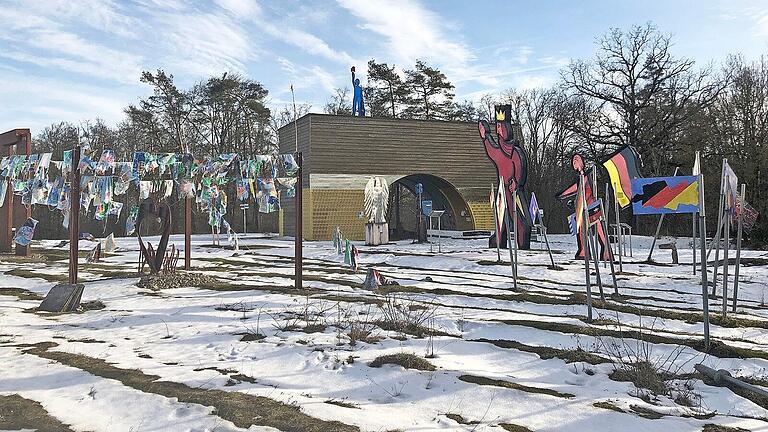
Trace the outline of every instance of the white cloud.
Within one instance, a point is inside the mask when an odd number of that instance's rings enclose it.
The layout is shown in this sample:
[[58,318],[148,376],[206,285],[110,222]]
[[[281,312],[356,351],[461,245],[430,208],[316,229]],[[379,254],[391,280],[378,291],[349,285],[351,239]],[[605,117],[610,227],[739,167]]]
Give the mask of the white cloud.
[[288,27],[278,26],[262,20],[259,24],[259,28],[276,39],[294,46],[310,54],[325,57],[325,58],[345,64],[354,64],[354,60],[350,55],[343,51],[337,51],[333,49],[324,41],[315,35],[299,29]]
[[238,17],[245,18],[257,15],[262,11],[258,3],[254,0],[215,0],[215,3],[220,7]]
[[229,17],[212,13],[190,13],[188,14],[167,14],[163,20],[166,26],[164,37],[164,45],[171,57],[166,59],[171,64],[185,69],[184,71],[199,75],[213,75],[232,70],[240,72],[245,71],[245,63],[256,58],[256,51],[253,46],[246,31]]
[[361,28],[384,36],[389,53],[389,57],[394,59],[397,64],[408,65],[413,64],[418,58],[452,68],[463,67],[474,58],[470,51],[464,44],[453,37],[452,29],[446,28],[443,18],[412,0],[389,1],[385,0],[369,0],[362,2],[351,0],[337,0],[340,5],[362,21]]
[[8,45],[0,55],[9,58],[12,51],[21,51],[13,59],[17,61],[28,62],[41,66],[57,68],[63,70],[115,81],[126,82],[135,81],[140,69],[141,57],[91,42],[72,32],[62,29],[62,25],[42,15],[36,16],[30,19],[24,19],[25,12],[12,8],[2,8],[0,12],[0,20],[6,23],[5,31],[0,34],[0,40],[5,40]]
[[20,74],[12,72],[0,71],[0,94],[4,100],[12,100],[25,101],[21,104],[0,104],[0,131],[20,127],[29,127],[36,133],[46,126],[54,122],[67,121],[75,123],[98,117],[113,125],[123,118],[123,108],[139,94],[139,90],[134,87],[116,89],[74,83],[66,80],[45,78],[29,73]]

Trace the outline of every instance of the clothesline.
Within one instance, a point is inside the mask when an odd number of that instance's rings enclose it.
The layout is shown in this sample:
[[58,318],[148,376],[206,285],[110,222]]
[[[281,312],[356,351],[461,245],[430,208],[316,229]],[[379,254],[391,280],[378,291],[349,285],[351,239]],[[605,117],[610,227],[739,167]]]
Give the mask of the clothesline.
[[[268,213],[280,209],[280,199],[295,196],[296,173],[300,169],[292,154],[272,155],[257,155],[251,158],[242,158],[236,153],[221,154],[214,158],[206,157],[196,158],[191,154],[135,152],[132,162],[116,162],[113,149],[103,149],[97,160],[98,151],[84,151],[76,167],[80,174],[80,209],[86,214],[95,206],[94,219],[102,221],[111,216],[120,216],[124,203],[114,200],[115,196],[125,195],[132,183],[138,190],[140,201],[153,194],[161,199],[170,198],[176,184],[180,198],[194,198],[200,209],[209,213],[209,224],[214,228],[226,223],[227,195],[221,187],[234,181],[236,188],[236,198],[242,202],[252,199],[258,203],[260,212]],[[66,150],[61,161],[51,161],[51,153],[5,156],[0,163],[0,176],[9,180],[0,182],[0,208],[3,204],[9,182],[15,195],[20,195],[22,204],[30,206],[36,204],[45,205],[60,210],[64,216],[63,226],[68,227],[71,185],[69,179],[72,169],[72,150]],[[129,235],[134,231],[139,206],[132,206],[126,224],[126,230]],[[51,162],[61,173],[53,179],[49,180]]]

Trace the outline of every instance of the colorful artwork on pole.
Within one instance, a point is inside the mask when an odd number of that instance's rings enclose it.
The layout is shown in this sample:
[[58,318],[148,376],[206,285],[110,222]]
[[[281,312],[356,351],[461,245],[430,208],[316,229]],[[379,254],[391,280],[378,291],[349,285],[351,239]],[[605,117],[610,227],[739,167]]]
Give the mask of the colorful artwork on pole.
[[738,224],[738,218],[740,213],[743,212],[743,228],[747,233],[751,232],[754,227],[759,216],[759,212],[752,206],[747,202],[745,200],[742,206],[741,197],[737,200],[736,209],[732,217],[733,224]]
[[630,205],[633,194],[632,184],[632,180],[642,177],[639,171],[639,165],[637,155],[632,146],[625,146],[613,154],[602,164],[608,172],[615,194],[620,206],[624,208]]
[[529,208],[529,211],[532,222],[535,224],[539,215],[540,209],[534,192],[533,194],[532,192],[531,196]]
[[699,211],[699,189],[698,176],[676,176],[672,177],[640,178],[632,181],[632,189],[634,193],[632,200],[633,211],[634,215],[654,214],[695,213]]
[[735,211],[735,206],[737,205],[738,191],[738,178],[726,160],[723,166],[725,202],[725,209],[730,210],[732,215]]
[[[495,131],[498,139],[493,136],[490,123],[484,120],[478,121],[478,128],[487,155],[495,165],[498,177],[504,179],[503,187],[506,203],[513,203],[512,194],[517,189],[518,205],[507,205],[507,213],[511,222],[513,218],[513,211],[517,211],[517,244],[520,249],[529,249],[532,223],[528,209],[527,199],[524,190],[527,178],[527,154],[513,128],[511,118],[511,106],[507,105],[495,106]],[[496,236],[500,241],[505,236]]]
[[[578,173],[577,178],[571,184],[556,195],[559,200],[569,200],[569,206],[574,207],[578,206],[578,199],[577,194],[579,190],[579,183],[582,177],[584,177],[584,200],[589,210],[590,218],[590,226],[592,225],[602,217],[602,211],[599,205],[600,201],[595,199],[590,178],[594,173],[594,168],[585,171],[585,163],[583,157],[579,154],[575,154],[572,158],[571,164],[573,169]],[[583,259],[585,251],[582,242],[583,237],[580,233],[581,228],[581,224],[573,225],[577,222],[576,215],[580,213],[577,208],[577,212],[569,217],[569,226],[571,226],[571,234],[576,235],[578,248],[575,257]],[[606,260],[610,260],[610,252],[608,248],[607,236],[603,228],[602,224],[596,224],[597,235],[600,248],[601,259]]]

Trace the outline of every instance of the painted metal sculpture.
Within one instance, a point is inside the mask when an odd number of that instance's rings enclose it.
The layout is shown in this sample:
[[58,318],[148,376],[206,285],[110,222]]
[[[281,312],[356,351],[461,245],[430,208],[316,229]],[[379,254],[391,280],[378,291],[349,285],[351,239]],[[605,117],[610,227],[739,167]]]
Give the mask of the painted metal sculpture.
[[[583,158],[580,154],[576,154],[572,157],[571,164],[572,168],[577,172],[577,177],[573,183],[556,195],[559,200],[570,200],[567,206],[575,208],[573,204],[573,198],[577,195],[580,178],[584,177],[585,192],[584,190],[586,204],[589,210],[589,224],[591,225],[596,221],[603,217],[601,207],[592,204],[597,204],[590,179],[594,169],[585,170],[585,163]],[[610,260],[607,237],[602,224],[598,223],[594,226],[596,226],[602,260]],[[578,247],[575,258],[584,258],[584,245],[582,241],[582,235],[579,235],[582,228],[580,226],[572,227],[572,233],[576,234]]]
[[[166,257],[166,252],[172,228],[172,222],[170,206],[167,203],[159,204],[151,198],[147,198],[140,204],[136,226],[136,230],[140,246],[140,252],[144,262],[149,266],[152,274],[157,274],[161,271],[170,267],[163,262],[168,258],[173,261],[174,257]],[[141,225],[150,217],[155,217],[161,223],[161,238],[155,250],[150,243],[145,244],[141,236]]]
[[363,89],[360,84],[360,80],[355,77],[355,68],[353,65],[351,68],[353,91],[353,96],[352,115],[364,117],[365,115],[365,110],[363,98]]
[[[517,243],[519,249],[530,249],[530,243],[532,223],[528,210],[528,200],[524,190],[527,178],[527,154],[520,141],[514,131],[511,120],[511,106],[507,105],[495,106],[495,130],[498,140],[492,135],[490,123],[484,120],[478,121],[478,128],[485,147],[486,154],[496,167],[497,175],[504,179],[507,208],[510,224],[513,219],[513,211],[517,211]],[[505,244],[506,235],[496,236],[501,239],[500,246]],[[513,205],[513,193],[517,189],[517,204]]]

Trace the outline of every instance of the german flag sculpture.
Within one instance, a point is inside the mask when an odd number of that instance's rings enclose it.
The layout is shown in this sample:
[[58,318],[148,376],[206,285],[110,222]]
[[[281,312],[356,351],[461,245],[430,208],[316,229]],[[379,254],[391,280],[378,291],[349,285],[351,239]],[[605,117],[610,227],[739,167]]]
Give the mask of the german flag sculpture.
[[620,206],[624,208],[630,205],[633,194],[632,181],[641,177],[639,170],[639,164],[637,154],[631,146],[624,146],[613,154],[602,164],[608,172],[616,197]]

